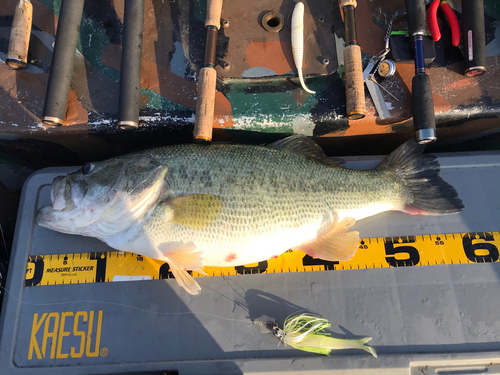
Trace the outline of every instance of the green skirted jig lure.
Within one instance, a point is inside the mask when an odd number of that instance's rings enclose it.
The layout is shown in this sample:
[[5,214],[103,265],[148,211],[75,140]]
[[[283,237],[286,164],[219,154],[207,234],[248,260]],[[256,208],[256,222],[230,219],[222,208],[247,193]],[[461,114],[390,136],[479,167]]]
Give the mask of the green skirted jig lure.
[[367,337],[359,339],[343,339],[328,337],[329,333],[324,330],[331,326],[329,322],[325,319],[315,315],[305,313],[295,316],[290,316],[285,321],[284,328],[280,329],[273,318],[264,315],[256,319],[254,323],[262,333],[267,333],[271,332],[286,346],[290,346],[296,349],[320,354],[329,355],[332,350],[347,349],[360,349],[368,352],[377,357],[375,349],[365,344],[373,338]]

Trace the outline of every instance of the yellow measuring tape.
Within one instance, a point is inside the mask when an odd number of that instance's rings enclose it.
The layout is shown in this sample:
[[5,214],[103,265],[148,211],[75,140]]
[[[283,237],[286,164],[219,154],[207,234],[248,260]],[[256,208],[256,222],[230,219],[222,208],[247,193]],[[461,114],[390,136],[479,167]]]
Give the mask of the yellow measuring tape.
[[[500,232],[480,232],[478,233],[463,233],[362,239],[355,257],[351,261],[334,262],[313,258],[303,252],[289,250],[277,258],[239,267],[204,267],[208,276],[319,271],[357,269],[459,264],[470,263],[499,262]],[[167,263],[153,259],[126,252],[111,251],[103,252],[30,256],[27,265],[25,286],[69,284],[173,278]],[[192,271],[194,277],[204,276]]]

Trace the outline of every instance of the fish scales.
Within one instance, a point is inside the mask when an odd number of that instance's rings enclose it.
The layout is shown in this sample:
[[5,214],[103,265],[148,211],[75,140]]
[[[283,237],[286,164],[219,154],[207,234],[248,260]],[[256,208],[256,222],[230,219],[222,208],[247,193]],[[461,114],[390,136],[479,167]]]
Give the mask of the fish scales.
[[144,226],[144,231],[159,241],[167,237],[173,242],[182,242],[189,237],[199,250],[203,251],[203,264],[214,266],[235,264],[234,260],[227,261],[229,253],[236,254],[239,263],[251,263],[262,260],[263,252],[269,257],[277,255],[291,247],[316,237],[318,230],[337,213],[342,213],[341,219],[351,212],[375,204],[386,204],[397,207],[403,203],[396,181],[387,172],[371,171],[357,171],[328,166],[301,154],[257,146],[236,146],[214,145],[206,146],[186,145],[173,147],[167,150],[153,149],[148,154],[163,164],[169,166],[167,181],[172,196],[199,194],[217,195],[223,200],[221,214],[205,228],[188,227],[173,223],[161,225],[165,220],[165,215],[160,207]]
[[97,237],[113,248],[167,261],[179,285],[196,295],[201,288],[187,270],[202,272],[203,266],[236,266],[262,261],[278,255],[291,248],[302,250],[311,256],[331,261],[350,260],[358,248],[359,232],[349,230],[357,220],[389,210],[397,210],[418,215],[436,215],[457,213],[464,208],[454,188],[439,177],[439,165],[434,156],[422,154],[423,148],[413,140],[402,145],[373,170],[367,171],[349,170],[335,165],[314,142],[303,136],[295,135],[268,146],[226,145],[178,145],[152,149],[99,162],[85,164],[80,171],[53,179],[51,195],[52,204],[39,209],[35,219],[37,224],[59,232]]
[[284,215],[293,214],[295,207],[305,200],[323,208],[325,199],[335,209],[347,210],[360,208],[375,202],[388,202],[396,204],[402,204],[401,191],[395,177],[386,172],[380,172],[375,170],[361,171],[329,166],[303,155],[291,152],[256,146],[224,145],[199,146],[195,145],[182,145],[167,149],[153,149],[149,154],[170,169],[166,180],[176,195],[187,194],[214,194],[228,198],[227,204],[231,204],[230,199],[252,198],[257,201],[258,207],[262,208],[262,199],[270,195],[273,203],[280,204],[291,203],[293,207],[284,214],[283,206],[275,207],[274,211],[280,218]]

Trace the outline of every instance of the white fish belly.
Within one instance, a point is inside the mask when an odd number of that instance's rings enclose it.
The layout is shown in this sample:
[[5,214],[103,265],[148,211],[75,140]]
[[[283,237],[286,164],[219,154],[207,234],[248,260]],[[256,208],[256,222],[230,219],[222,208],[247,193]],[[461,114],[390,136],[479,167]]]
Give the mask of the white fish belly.
[[[318,237],[318,232],[324,223],[324,220],[297,228],[293,228],[278,230],[274,233],[268,233],[249,238],[247,241],[237,241],[233,244],[229,244],[222,246],[219,244],[212,244],[205,247],[200,243],[199,249],[208,248],[202,254],[204,266],[220,267],[241,265],[259,262],[265,260],[278,256],[289,249],[299,247],[301,244],[312,241]],[[358,220],[375,215],[379,213],[395,209],[392,204],[379,203],[375,203],[359,209],[338,210],[339,222],[346,218],[353,218]]]
[[216,244],[204,245],[200,243],[197,247],[204,250],[202,256],[204,266],[221,267],[236,266],[254,263],[270,259],[279,255],[291,248],[296,247],[305,242],[309,242],[317,237],[319,226],[318,224],[311,224],[297,228],[281,229],[272,234],[263,234],[259,236],[253,236],[244,241],[238,241],[233,244],[228,244],[221,246]]
[[356,209],[342,210],[338,210],[337,213],[339,217],[339,222],[346,218],[353,218],[357,221],[367,217],[373,216],[380,213],[387,211],[394,210],[395,208],[393,204],[387,203],[371,203],[373,204],[368,204],[364,207]]

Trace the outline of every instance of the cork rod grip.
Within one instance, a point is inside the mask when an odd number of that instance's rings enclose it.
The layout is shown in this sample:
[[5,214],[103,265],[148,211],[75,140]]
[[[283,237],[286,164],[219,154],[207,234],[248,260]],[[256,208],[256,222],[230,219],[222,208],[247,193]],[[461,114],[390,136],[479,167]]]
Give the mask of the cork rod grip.
[[344,55],[345,77],[347,116],[350,119],[360,119],[364,117],[366,113],[365,106],[365,100],[364,85],[362,67],[361,48],[357,45],[347,45],[344,50]]
[[17,69],[26,67],[28,50],[32,23],[32,18],[33,8],[31,2],[24,0],[20,0],[15,10],[10,37],[7,59],[6,60],[7,64],[13,68]]
[[223,0],[207,0],[207,12],[206,16],[205,27],[210,26],[215,26],[219,31],[220,27],[220,21],[222,8]]
[[212,67],[205,67],[200,70],[198,89],[198,94],[196,110],[195,125],[193,134],[196,142],[210,142],[212,138],[212,132],[214,115],[215,97],[217,72]]

